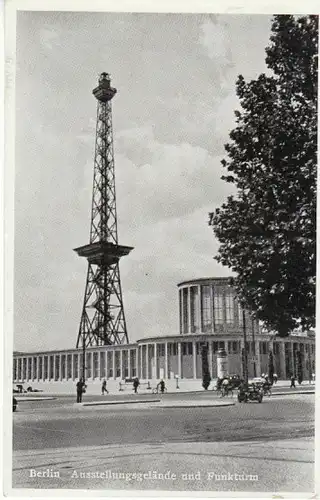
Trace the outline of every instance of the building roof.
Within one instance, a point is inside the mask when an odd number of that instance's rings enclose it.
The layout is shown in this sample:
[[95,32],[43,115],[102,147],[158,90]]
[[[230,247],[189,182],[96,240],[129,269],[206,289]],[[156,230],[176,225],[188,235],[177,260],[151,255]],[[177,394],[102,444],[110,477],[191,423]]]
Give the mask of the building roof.
[[222,282],[220,283],[226,282],[226,283],[230,280],[231,276],[227,276],[225,277],[213,277],[197,278],[184,281],[177,284],[178,287],[188,284],[195,284],[195,283],[199,284],[209,282]]

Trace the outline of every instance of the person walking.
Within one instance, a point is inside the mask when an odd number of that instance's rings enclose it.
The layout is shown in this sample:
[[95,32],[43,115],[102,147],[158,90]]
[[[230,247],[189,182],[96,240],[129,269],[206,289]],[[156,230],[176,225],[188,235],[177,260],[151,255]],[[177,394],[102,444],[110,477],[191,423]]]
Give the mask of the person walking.
[[290,388],[296,388],[295,381],[295,376],[293,375],[291,375],[291,383]]
[[77,403],[81,403],[82,401],[82,395],[84,391],[85,385],[83,378],[80,378],[76,385],[77,393]]
[[109,391],[107,389],[107,384],[106,380],[103,380],[102,387],[102,395],[104,395],[105,391],[108,395],[109,393]]
[[133,384],[134,392],[137,393],[137,390],[140,383],[139,382],[138,378],[135,378],[133,382]]

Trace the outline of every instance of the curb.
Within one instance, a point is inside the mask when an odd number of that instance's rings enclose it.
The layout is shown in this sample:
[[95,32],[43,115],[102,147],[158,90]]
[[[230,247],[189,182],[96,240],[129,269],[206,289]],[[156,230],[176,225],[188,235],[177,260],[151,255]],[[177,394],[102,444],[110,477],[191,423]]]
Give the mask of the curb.
[[[123,405],[138,404],[142,404],[157,403],[161,401],[160,399],[153,399],[151,400],[136,400],[128,401],[124,400],[118,401],[96,401],[86,402],[80,403],[81,406],[96,406],[117,405]],[[78,403],[74,403],[74,405],[78,405],[80,404]]]
[[24,397],[14,396],[18,402],[22,402],[29,401],[27,402],[33,401],[37,402],[38,401],[42,401],[53,400],[57,399],[57,398],[53,396],[35,397]]
[[214,402],[202,404],[198,402],[197,404],[191,404],[187,402],[182,402],[181,404],[177,403],[175,403],[171,405],[166,404],[162,405],[159,405],[159,408],[197,408],[218,407],[222,407],[233,406],[237,403],[229,401],[231,402],[218,402],[214,403]]
[[311,394],[315,394],[315,390],[304,391],[298,390],[299,391],[285,392],[273,392],[272,391],[271,396],[275,396],[294,395],[302,395]]

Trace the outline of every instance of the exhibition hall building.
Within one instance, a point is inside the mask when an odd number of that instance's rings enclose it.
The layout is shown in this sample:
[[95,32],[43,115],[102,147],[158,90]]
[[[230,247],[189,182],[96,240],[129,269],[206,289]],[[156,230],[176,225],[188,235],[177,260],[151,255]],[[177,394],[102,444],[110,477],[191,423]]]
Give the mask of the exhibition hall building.
[[[87,347],[84,352],[81,348],[36,352],[15,352],[13,362],[13,384],[24,384],[42,390],[69,389],[84,373],[87,384],[100,386],[102,380],[108,380],[108,387],[122,389],[134,378],[138,377],[142,387],[153,387],[160,379],[164,379],[168,387],[181,385],[185,382],[193,380],[201,385],[202,373],[202,363],[201,352],[203,346],[207,346],[209,369],[212,379],[217,378],[217,354],[223,350],[226,354],[228,373],[241,375],[243,370],[242,357],[245,348],[247,355],[248,376],[252,378],[268,372],[268,361],[271,351],[273,355],[274,371],[280,379],[287,379],[293,374],[297,374],[297,351],[302,362],[303,380],[310,380],[315,368],[315,343],[314,332],[295,332],[284,338],[263,330],[257,321],[252,319],[248,311],[243,311],[239,303],[229,278],[213,277],[185,281],[178,284],[179,314],[179,331],[169,335],[153,337],[144,337],[133,343]],[[83,355],[86,361],[83,366]]]

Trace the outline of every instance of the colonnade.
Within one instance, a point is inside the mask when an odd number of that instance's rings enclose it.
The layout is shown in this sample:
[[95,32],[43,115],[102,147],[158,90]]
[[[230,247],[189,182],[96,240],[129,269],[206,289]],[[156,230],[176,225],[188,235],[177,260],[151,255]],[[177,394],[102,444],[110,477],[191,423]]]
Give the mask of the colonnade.
[[[244,348],[244,342],[242,336],[228,335],[223,336],[203,335],[182,336],[157,338],[141,340],[137,343],[117,348],[113,346],[87,349],[85,353],[85,378],[90,380],[115,379],[122,380],[129,378],[137,377],[142,380],[184,378],[198,379],[202,377],[202,367],[201,352],[202,346],[206,346],[210,373],[212,377],[216,377],[216,356],[218,349],[224,349],[228,355],[229,373],[241,373],[242,369],[241,353]],[[296,351],[303,353],[304,372],[314,372],[315,352],[313,339],[292,337],[285,339],[270,340],[270,336],[260,335],[253,341],[249,340],[246,346],[247,352],[249,377],[259,376],[268,369],[268,359],[270,351],[273,352],[275,369],[279,378],[288,378],[290,373],[296,373]],[[75,380],[83,376],[83,352],[73,350],[68,351],[22,354],[15,354],[13,362],[13,381],[56,381]]]

